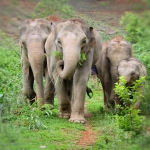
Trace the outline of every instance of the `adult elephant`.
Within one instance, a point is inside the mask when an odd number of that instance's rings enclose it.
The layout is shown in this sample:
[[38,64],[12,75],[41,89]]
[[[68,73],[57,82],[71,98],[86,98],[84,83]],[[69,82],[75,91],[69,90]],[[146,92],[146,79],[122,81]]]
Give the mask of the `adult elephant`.
[[[44,45],[48,36],[51,31],[51,23],[43,19],[38,19],[32,20],[28,19],[30,20],[25,20],[19,27],[20,37],[21,57],[22,66],[23,78],[23,95],[30,100],[30,103],[33,103],[36,96],[37,102],[39,107],[45,103],[48,103],[53,104],[53,100],[54,96],[53,91],[53,86],[50,81],[50,79],[48,75],[46,58],[45,53]],[[46,85],[44,90],[43,80],[43,76],[45,76],[46,80]],[[35,80],[36,86],[36,94],[33,87],[34,83],[34,79]]]
[[[126,86],[131,87],[133,86],[133,83],[141,77],[145,76],[145,77],[147,76],[147,72],[145,66],[137,59],[133,57],[131,57],[126,59],[125,59],[120,62],[117,67],[117,79],[118,79],[117,81],[119,82],[119,78],[120,76],[124,76],[124,77],[126,81]],[[134,89],[134,92],[138,91],[142,94],[144,94],[144,83],[141,83],[137,89]],[[139,108],[140,104],[140,100],[134,105],[136,107],[134,108]],[[121,102],[119,98],[118,99],[117,103],[120,104],[125,105],[127,105],[123,103],[125,102]],[[141,90],[139,91],[139,87]],[[139,97],[136,98],[139,99]],[[138,94],[137,96],[139,96]]]
[[98,78],[100,78],[103,90],[104,96],[104,102],[105,108],[110,107],[114,107],[115,103],[115,94],[114,90],[115,84],[117,81],[116,73],[117,71],[117,67],[120,61],[127,58],[132,57],[133,55],[131,44],[126,41],[121,37],[120,36],[116,36],[108,42],[104,43],[103,46],[99,59],[96,64],[96,65],[98,72]]
[[91,67],[97,61],[101,51],[102,47],[102,41],[101,37],[97,31],[87,25],[83,20],[77,19],[70,19],[60,22],[62,23],[57,24],[53,31],[50,34],[46,42],[45,46],[47,55],[48,67],[50,78],[54,78],[56,94],[57,94],[59,106],[59,117],[64,118],[70,118],[69,121],[74,122],[85,123],[84,112],[84,105],[86,89],[87,83],[90,75]]

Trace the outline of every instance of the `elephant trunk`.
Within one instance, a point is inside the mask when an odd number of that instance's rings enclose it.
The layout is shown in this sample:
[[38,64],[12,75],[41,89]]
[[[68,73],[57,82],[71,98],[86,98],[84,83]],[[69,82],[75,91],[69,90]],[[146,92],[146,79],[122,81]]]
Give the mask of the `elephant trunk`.
[[74,49],[70,48],[72,49],[67,48],[65,49],[63,49],[63,60],[58,61],[56,65],[56,68],[59,75],[62,79],[68,79],[72,77],[76,68],[77,65],[80,59],[80,50],[76,48]]
[[124,76],[126,81],[126,86],[131,86],[132,84],[130,75],[126,76]]
[[114,108],[115,102],[115,91],[114,90],[115,84],[117,81],[116,72],[117,72],[116,68],[117,69],[116,67],[111,67],[111,92],[109,100],[109,102]]
[[43,72],[44,68],[43,70],[44,64],[44,46],[42,42],[43,41],[41,41],[30,39],[30,40],[27,44],[28,56],[30,65],[32,69],[34,77],[36,84],[36,96],[38,100],[38,104],[39,106],[43,104],[44,93],[43,80]]

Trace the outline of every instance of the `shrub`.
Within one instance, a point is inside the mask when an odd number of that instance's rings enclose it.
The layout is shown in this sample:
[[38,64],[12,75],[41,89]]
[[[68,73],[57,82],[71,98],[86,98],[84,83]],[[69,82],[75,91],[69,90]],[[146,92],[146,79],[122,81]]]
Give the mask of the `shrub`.
[[[126,34],[125,38],[130,42],[131,42],[134,52],[134,56],[143,62],[147,70],[147,85],[146,87],[144,100],[141,108],[143,113],[150,114],[150,99],[149,101],[150,93],[150,72],[150,39],[150,32],[149,28],[150,24],[150,11],[146,11],[141,14],[140,15],[132,13],[126,13],[126,15],[121,19],[121,23],[125,28]],[[148,3],[150,2],[148,0],[144,0]]]
[[123,103],[125,107],[121,106],[122,105],[117,105],[117,113],[115,116],[115,117],[117,120],[120,128],[125,130],[126,131],[132,131],[137,134],[141,133],[143,125],[143,122],[145,117],[140,115],[139,115],[141,111],[139,109],[135,109],[134,106],[134,104],[143,98],[142,91],[142,89],[138,87],[145,82],[145,77],[142,77],[134,82],[132,87],[130,87],[126,86],[126,81],[124,77],[122,75],[119,79],[119,83],[116,83],[115,88],[114,87],[115,92]]

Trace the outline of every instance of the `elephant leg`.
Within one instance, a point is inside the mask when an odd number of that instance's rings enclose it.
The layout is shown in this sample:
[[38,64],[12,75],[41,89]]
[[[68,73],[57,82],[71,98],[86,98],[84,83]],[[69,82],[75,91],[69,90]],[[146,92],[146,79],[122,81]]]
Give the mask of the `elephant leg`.
[[[43,67],[43,63],[44,61],[41,53],[34,53],[29,53],[28,55],[30,64],[32,69],[35,81],[36,87],[36,99],[38,107],[41,107],[44,103],[44,91],[43,78],[43,74],[44,70]],[[32,57],[35,56],[35,55],[36,54],[36,56],[37,57]]]
[[45,104],[49,104],[54,105],[54,93],[55,91],[54,86],[52,81],[53,80],[49,78],[51,77],[49,77],[47,69],[45,69],[45,75],[46,83],[44,91],[44,102]]
[[23,95],[27,98],[29,99],[30,103],[31,104],[35,102],[36,93],[35,92],[33,88],[34,80],[33,73],[31,67],[30,68],[29,64],[25,63],[23,63]]
[[58,100],[59,108],[59,117],[62,118],[69,118],[70,116],[71,110],[71,106],[67,91],[67,89],[63,80],[58,77],[58,78],[56,77],[54,78],[55,82],[55,88]]
[[92,64],[91,54],[89,52],[89,55],[87,55],[87,58],[85,62],[83,63],[83,67],[81,67],[77,68],[75,73],[73,77],[73,98],[71,102],[71,106],[72,110],[70,119],[68,120],[71,122],[85,123],[86,121],[84,117],[84,107],[86,91],[87,84],[90,74],[90,72]]
[[65,82],[67,89],[67,93],[70,101],[71,101],[72,95],[72,87],[73,81],[71,79],[70,81],[66,81],[66,84]]
[[[72,110],[71,115],[71,117],[69,121],[72,122],[84,123],[86,122],[84,116],[84,105],[85,99],[86,89],[87,81],[86,79],[82,79],[81,76],[80,79],[77,79],[77,77],[74,81],[73,79],[73,99],[71,103]],[[79,77],[80,76],[76,75],[77,76]]]
[[41,107],[44,103],[44,92],[43,77],[43,73],[41,74],[35,75],[37,74],[33,72],[34,74],[35,81],[36,85],[36,92],[37,90],[36,95],[36,99],[38,107]]

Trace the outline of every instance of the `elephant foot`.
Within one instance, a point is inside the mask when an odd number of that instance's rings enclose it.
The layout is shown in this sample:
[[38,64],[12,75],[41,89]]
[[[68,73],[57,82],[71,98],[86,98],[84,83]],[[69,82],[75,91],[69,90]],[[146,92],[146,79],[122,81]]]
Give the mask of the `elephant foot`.
[[59,112],[58,116],[61,118],[69,119],[70,117],[70,113],[66,112]]
[[70,119],[68,120],[71,122],[78,123],[82,123],[82,124],[86,123],[86,121],[84,117],[84,115],[72,115]]

